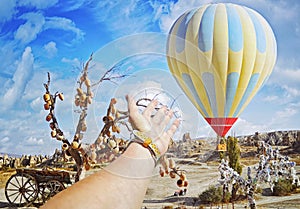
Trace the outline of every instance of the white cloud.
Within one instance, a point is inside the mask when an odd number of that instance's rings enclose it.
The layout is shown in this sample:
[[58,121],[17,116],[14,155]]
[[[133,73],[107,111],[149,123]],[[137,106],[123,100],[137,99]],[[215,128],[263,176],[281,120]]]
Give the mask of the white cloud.
[[276,117],[280,118],[281,123],[282,121],[282,119],[285,118],[287,119],[291,117],[297,113],[298,113],[298,109],[297,109],[290,107],[286,107],[286,108],[280,111],[276,112]]
[[162,33],[140,33],[132,35],[125,36],[109,43],[103,47],[94,54],[93,63],[97,69],[97,73],[102,71],[104,72],[109,69],[113,67],[118,70],[118,73],[123,73],[129,75],[136,71],[148,69],[167,69],[167,65],[165,55],[165,51],[166,35]]
[[93,13],[98,21],[106,25],[107,29],[108,30],[113,32],[112,36],[118,37],[124,35],[132,34],[138,32],[154,31],[152,30],[156,28],[156,24],[160,17],[164,11],[163,7],[164,8],[168,8],[168,5],[161,2],[157,3],[150,1],[139,1],[132,0],[128,1],[100,1],[93,9]]
[[43,97],[41,96],[39,97],[38,97],[35,99],[30,103],[30,107],[33,109],[41,109],[42,106],[43,108],[43,102],[41,98]]
[[[299,11],[298,13],[299,8],[299,4],[294,1],[288,1],[290,2],[279,0],[281,1],[271,2],[264,0],[257,0],[255,1],[247,2],[241,1],[239,1],[244,3],[244,4],[249,6],[249,7],[254,9],[263,14],[264,17],[269,21],[275,22],[278,24],[284,24],[288,21],[293,21],[299,17]],[[285,15],[280,15],[283,14]]]
[[[27,21],[25,23],[19,26],[15,33],[15,39],[19,41],[24,44],[27,44],[35,40],[38,36],[38,35],[46,30],[55,29],[63,30],[67,32],[72,32],[70,33],[75,34],[75,38],[71,39],[69,39],[69,44],[71,43],[72,44],[79,41],[83,41],[85,33],[83,31],[76,27],[75,23],[70,19],[69,19],[62,17],[44,17],[43,13],[38,12],[34,13],[35,12],[29,12],[31,13],[26,13],[17,18]],[[53,43],[51,42],[50,42],[52,46],[53,48]]]
[[[117,87],[115,94],[119,96],[123,95],[123,97],[127,94],[133,95],[137,95],[144,92],[145,91],[149,94],[151,94],[151,92],[147,92],[147,89],[161,89],[161,84],[155,81],[151,80],[151,78],[147,78],[150,80],[146,81],[145,79],[146,78],[140,75],[133,75],[135,76],[131,78],[133,79],[128,79],[123,82],[122,84]],[[135,78],[136,76],[136,80]]]
[[285,85],[283,85],[283,87],[286,91],[287,93],[287,97],[292,98],[300,97],[300,89],[296,87],[297,88]]
[[254,124],[240,117],[239,118],[233,126],[229,131],[228,134],[231,135],[246,135],[253,134],[258,131],[259,132],[264,132],[269,131],[268,128],[269,127],[265,124],[256,123]]
[[46,21],[44,26],[44,30],[51,29],[58,29],[66,31],[70,31],[74,33],[76,37],[71,41],[73,42],[78,41],[82,41],[84,38],[85,33],[83,31],[76,27],[75,23],[71,20],[63,17],[46,17]]
[[56,43],[52,41],[44,45],[44,47],[43,47],[46,52],[48,57],[51,58],[55,56],[57,52]]
[[15,34],[15,39],[20,41],[25,44],[30,42],[36,39],[37,35],[41,32],[44,24],[45,24],[45,20],[43,15],[40,13],[27,13],[20,16],[20,19],[24,19],[27,21],[22,25],[20,25]]
[[[116,45],[117,48],[123,56],[122,60],[131,56],[135,55],[140,56],[135,58],[136,59],[140,59],[147,65],[149,63],[145,63],[147,60],[151,60],[148,62],[152,62],[155,57],[152,55],[160,56],[158,55],[163,56],[163,60],[165,61],[165,46],[167,38],[166,34],[160,33],[138,33],[140,34],[135,34],[130,36],[126,36],[110,44],[111,46]],[[161,57],[158,58],[161,59]]]
[[286,69],[282,67],[278,66],[273,72],[273,73],[271,78],[273,83],[278,83],[286,85],[286,84],[293,85],[299,85],[300,75],[300,69]]
[[[45,90],[42,84],[47,82],[47,71],[49,71],[49,69],[44,69],[34,66],[35,69],[39,69],[39,71],[34,71],[31,76],[31,80],[28,82],[27,83],[26,87],[23,93],[22,102],[26,103],[28,108],[30,104],[30,106],[31,108],[38,107],[38,103],[41,102],[42,102],[42,96],[45,92]],[[41,104],[40,109],[43,109],[43,104]]]
[[69,1],[64,1],[63,4],[64,4],[63,6],[65,11],[71,11],[76,10],[82,7],[86,4],[89,4],[90,2],[90,0],[67,0]]
[[[295,127],[297,127],[298,129],[299,113],[300,103],[291,103],[286,106],[282,107],[280,110],[276,111],[271,119],[270,118],[269,126],[272,127],[279,129],[291,129]],[[295,122],[296,120],[296,124]]]
[[[12,111],[2,112],[0,122],[0,136],[7,136],[11,141],[1,145],[0,151],[3,151],[11,153],[28,154],[43,154],[47,153],[52,154],[56,148],[60,148],[61,144],[62,143],[50,137],[50,128],[48,122],[46,122],[45,118],[47,114],[43,107],[43,101],[42,96],[44,92],[43,83],[47,81],[47,72],[36,71],[32,76],[31,80],[27,84],[25,90],[22,94],[23,96],[18,99],[18,103],[22,104],[21,108],[14,106]],[[74,85],[77,83],[74,78],[65,79],[60,78],[61,74],[51,73],[51,84],[50,88],[52,93],[55,93],[56,91],[63,92],[65,97],[64,101],[58,100],[56,104],[56,110],[55,112],[60,126],[68,138],[72,140],[72,135],[75,131],[75,124],[77,120],[78,114],[74,114],[72,107]]]
[[45,9],[53,6],[57,4],[59,0],[23,0],[21,1],[20,1],[18,5],[21,6],[31,7],[35,7],[37,9]]
[[[37,134],[34,130],[38,124],[37,121],[32,120],[28,120],[28,118],[33,119],[32,116],[24,116],[22,112],[18,110],[14,110],[16,111],[10,113],[9,116],[5,117],[5,119],[1,120],[0,121],[0,135],[5,136],[6,136],[4,139],[0,140],[1,144],[0,150],[1,152],[12,153],[17,153],[21,154],[25,152],[25,148],[24,151],[17,150],[17,146],[23,141],[24,137],[32,135]],[[35,128],[31,128],[33,125]],[[1,142],[4,141],[3,143]]]
[[28,146],[30,146],[35,145],[33,146],[42,145],[44,144],[44,140],[43,139],[39,139],[35,137],[30,136],[30,137],[25,140],[25,144],[23,145]]
[[178,2],[169,5],[170,9],[169,8],[169,13],[165,14],[162,15],[159,22],[160,23],[160,27],[163,32],[168,32],[172,25],[175,20],[181,15],[185,12],[197,7],[199,7],[205,4],[214,2],[211,0],[204,0],[200,1],[190,0],[192,1],[179,0]]
[[1,144],[5,143],[10,141],[9,137],[5,136],[7,137],[5,137],[0,140]]
[[[280,99],[283,97],[286,99],[280,102],[285,102],[299,100],[300,98],[300,87],[299,83],[300,79],[300,70],[298,69],[287,69],[281,68],[279,65],[273,72],[269,80],[268,81],[268,86],[279,86],[281,90],[277,93],[278,95],[278,99]],[[279,92],[283,92],[279,94]]]
[[278,100],[280,98],[276,95],[271,95],[270,97],[269,95],[265,97],[264,96],[263,101],[270,102]]
[[[0,75],[1,76],[5,77],[6,79],[12,77],[12,73],[10,72],[14,72],[16,68],[16,64],[15,60],[17,60],[18,59],[16,54],[20,53],[16,50],[14,44],[11,42],[8,43],[3,43],[0,48],[0,63],[1,71],[2,75]],[[1,85],[5,84],[1,82],[0,87],[2,90]]]
[[3,153],[10,153],[8,154],[13,153],[9,151],[10,149],[8,148],[12,146],[11,142],[6,142],[8,143],[3,143],[0,148],[0,152]]
[[16,12],[15,8],[16,4],[16,0],[1,0],[0,3],[0,22],[4,22],[10,20]]
[[18,65],[16,72],[15,72],[12,80],[13,84],[7,91],[4,95],[2,101],[2,107],[4,107],[4,109],[9,108],[13,106],[17,100],[21,98],[27,84],[27,83],[31,78],[33,67],[34,58],[30,47],[27,47],[24,51],[22,57],[22,58]]
[[64,57],[60,60],[64,63],[67,63],[72,65],[72,66],[76,68],[81,67],[81,63],[82,64],[80,60],[77,58],[69,59]]

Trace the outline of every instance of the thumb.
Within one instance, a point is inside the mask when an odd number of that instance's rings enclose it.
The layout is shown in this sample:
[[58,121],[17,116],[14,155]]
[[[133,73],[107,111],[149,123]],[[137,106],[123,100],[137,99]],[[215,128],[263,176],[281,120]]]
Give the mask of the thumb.
[[138,109],[132,96],[128,95],[126,95],[126,99],[128,104],[129,117],[129,121],[134,129],[145,132],[145,131],[149,131],[151,128],[149,125],[148,121],[144,118],[142,114],[140,114]]

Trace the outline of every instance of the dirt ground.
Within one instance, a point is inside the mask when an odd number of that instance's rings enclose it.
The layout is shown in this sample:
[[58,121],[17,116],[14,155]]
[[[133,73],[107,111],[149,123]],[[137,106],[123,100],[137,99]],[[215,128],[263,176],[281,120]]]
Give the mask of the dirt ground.
[[[219,177],[219,173],[217,169],[217,165],[208,165],[205,163],[193,163],[193,159],[190,159],[191,163],[187,163],[179,167],[188,171],[187,177],[189,182],[188,191],[186,195],[181,197],[176,197],[173,195],[175,190],[177,190],[176,179],[172,179],[169,177],[161,177],[159,176],[153,177],[152,182],[147,191],[143,205],[143,208],[152,209],[164,209],[164,207],[169,206],[174,208],[198,209],[201,205],[204,208],[210,208],[210,206],[202,204],[198,199],[199,194],[205,190],[211,185],[216,185]],[[288,196],[281,197],[269,196],[257,196],[256,200],[257,208],[260,209],[274,208],[279,209],[293,209],[300,208],[300,194],[296,194]],[[237,209],[241,208],[247,208],[247,201],[244,201],[233,204],[223,205],[223,208],[233,208]],[[218,206],[214,206],[211,208],[222,208],[222,204]]]
[[[181,163],[177,164],[180,168],[187,171],[187,178],[189,182],[187,194],[184,196],[177,197],[172,194],[178,189],[176,185],[177,178],[173,179],[169,177],[161,177],[158,175],[152,177],[151,183],[147,191],[142,207],[144,209],[153,209],[180,208],[193,209],[202,207],[203,208],[210,208],[208,205],[203,205],[198,200],[198,195],[208,188],[211,185],[216,185],[219,177],[218,167],[217,163],[202,163],[194,159],[196,158],[186,158],[182,159],[175,159],[176,161]],[[275,208],[279,209],[284,208],[293,209],[300,208],[300,193],[288,196],[281,197],[267,196],[256,196],[257,209]],[[0,208],[13,208],[15,207],[10,207],[5,197],[4,188],[0,188]],[[223,205],[223,208],[237,208],[235,209],[243,208],[247,208],[247,201],[240,202],[233,204]],[[211,208],[222,208],[220,204],[219,206],[214,206]],[[36,207],[22,207],[29,209],[33,209]],[[300,167],[296,168],[299,174]],[[88,175],[96,170],[94,170],[86,174]]]

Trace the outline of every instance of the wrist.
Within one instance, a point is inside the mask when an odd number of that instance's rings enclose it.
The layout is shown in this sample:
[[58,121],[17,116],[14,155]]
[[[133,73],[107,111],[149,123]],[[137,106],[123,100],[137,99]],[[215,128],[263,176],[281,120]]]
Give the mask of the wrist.
[[130,143],[127,148],[126,151],[121,155],[128,158],[141,159],[149,159],[153,161],[152,158],[151,154],[148,149],[144,147],[137,143]]
[[151,137],[148,136],[142,132],[135,130],[134,129],[133,134],[136,137],[131,141],[140,145],[145,148],[149,151],[151,155],[154,160],[154,161],[156,165],[156,161],[157,162],[161,155],[161,153],[157,146],[153,141]]
[[106,171],[123,178],[138,179],[150,178],[151,177],[155,174],[154,169],[155,171],[155,162],[154,162],[150,152],[145,148],[139,144],[135,143],[131,143],[127,148],[125,152],[117,158],[117,159],[104,169]]

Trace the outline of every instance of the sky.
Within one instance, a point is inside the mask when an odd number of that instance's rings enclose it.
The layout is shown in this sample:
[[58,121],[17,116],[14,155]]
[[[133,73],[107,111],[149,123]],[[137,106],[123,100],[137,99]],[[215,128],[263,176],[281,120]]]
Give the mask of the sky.
[[150,96],[150,90],[161,90],[172,99],[177,98],[174,107],[180,110],[182,122],[176,135],[178,139],[186,132],[190,132],[192,137],[215,137],[216,135],[180,89],[169,71],[165,55],[166,36],[173,22],[184,12],[208,3],[229,2],[246,6],[259,12],[271,25],[277,41],[277,61],[269,79],[242,113],[228,134],[233,135],[248,135],[257,132],[266,132],[278,130],[299,130],[300,114],[300,15],[300,2],[296,0],[235,0],[229,1],[197,0],[178,0],[174,1],[160,0],[139,1],[135,0],[115,1],[103,0],[0,0],[0,7],[0,153],[29,154],[52,154],[56,148],[60,149],[62,143],[51,138],[49,125],[45,120],[47,113],[43,108],[44,84],[47,80],[47,72],[51,73],[51,92],[63,92],[65,100],[56,104],[56,113],[59,123],[67,138],[72,139],[78,117],[73,102],[78,79],[83,65],[93,52],[93,63],[90,70],[90,75],[92,82],[98,81],[105,71],[115,66],[120,72],[129,76],[115,82],[104,82],[94,88],[95,97],[88,113],[88,129],[83,141],[89,144],[95,140],[102,126],[101,121],[111,97],[116,97],[118,101],[117,105],[119,109],[126,109],[125,95],[129,93],[135,95],[144,93]]

